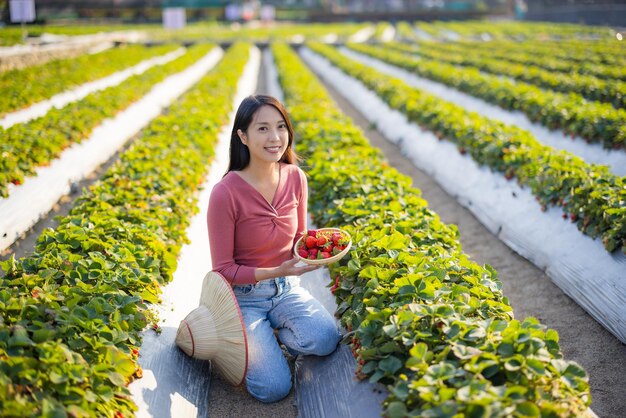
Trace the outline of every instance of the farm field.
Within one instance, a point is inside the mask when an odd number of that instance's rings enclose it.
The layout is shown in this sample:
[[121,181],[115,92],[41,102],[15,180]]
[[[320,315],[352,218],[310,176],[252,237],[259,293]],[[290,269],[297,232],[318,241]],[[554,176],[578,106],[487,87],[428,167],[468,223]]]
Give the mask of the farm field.
[[[626,408],[626,286],[626,172],[625,45],[610,28],[525,23],[404,23],[396,24],[279,25],[274,28],[197,24],[176,32],[149,27],[97,28],[101,32],[140,32],[142,41],[54,59],[34,51],[26,66],[0,72],[0,152],[2,156],[0,180],[0,404],[0,416],[155,416],[172,385],[185,401],[185,416],[321,416],[381,416],[621,416]],[[254,92],[281,96],[295,124],[296,146],[310,185],[309,212],[313,225],[346,228],[355,239],[350,255],[309,280],[310,290],[334,312],[346,336],[339,351],[323,361],[294,360],[295,385],[289,398],[271,406],[257,403],[242,388],[230,389],[209,367],[184,389],[152,362],[167,370],[190,368],[189,358],[171,354],[177,321],[194,307],[203,274],[211,267],[203,221],[207,193],[225,169],[224,134],[240,99]],[[309,382],[307,376],[334,368],[348,371],[333,384]],[[0,45],[21,46],[17,36],[0,28]],[[70,36],[89,36],[90,28],[74,28]],[[319,398],[334,399],[321,409]],[[115,81],[90,86],[113,76]]]

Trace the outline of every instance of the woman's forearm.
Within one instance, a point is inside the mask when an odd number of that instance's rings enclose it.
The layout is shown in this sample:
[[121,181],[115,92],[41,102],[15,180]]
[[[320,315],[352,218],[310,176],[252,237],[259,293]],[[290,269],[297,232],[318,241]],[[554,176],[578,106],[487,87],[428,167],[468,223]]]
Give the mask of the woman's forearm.
[[255,279],[257,282],[260,281],[278,277],[285,276],[281,272],[281,266],[276,267],[269,267],[265,268],[257,267],[255,270]]
[[260,281],[283,276],[299,276],[303,274],[314,270],[320,267],[319,265],[304,265],[296,266],[299,260],[295,257],[284,262],[280,266],[265,268],[255,268],[255,280]]

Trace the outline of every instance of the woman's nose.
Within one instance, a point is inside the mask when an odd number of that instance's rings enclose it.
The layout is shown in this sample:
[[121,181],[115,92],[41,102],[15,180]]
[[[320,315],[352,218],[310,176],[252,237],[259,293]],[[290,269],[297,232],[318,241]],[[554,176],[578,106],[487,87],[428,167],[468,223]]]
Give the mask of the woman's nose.
[[270,131],[270,139],[275,140],[280,140],[280,135],[278,130],[276,129],[274,129]]

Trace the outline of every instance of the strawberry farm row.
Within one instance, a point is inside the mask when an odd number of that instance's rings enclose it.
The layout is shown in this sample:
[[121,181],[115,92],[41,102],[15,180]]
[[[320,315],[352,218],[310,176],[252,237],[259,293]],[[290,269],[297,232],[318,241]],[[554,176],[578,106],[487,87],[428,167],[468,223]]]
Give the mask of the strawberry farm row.
[[405,54],[375,46],[351,44],[351,48],[397,66],[407,69],[421,76],[437,81],[495,104],[506,109],[523,111],[532,121],[537,121],[551,129],[560,129],[569,134],[579,135],[589,141],[600,142],[605,148],[626,149],[626,110],[616,109],[608,103],[589,102],[581,96],[572,93],[566,94],[544,90],[530,84],[514,81],[494,75],[483,74],[478,69],[466,68],[458,68],[453,65],[432,60],[414,58]]
[[[161,286],[171,280],[180,247],[185,241],[185,226],[195,210],[194,196],[205,175],[219,129],[227,121],[237,83],[248,57],[249,44],[233,45],[219,64],[165,114],[155,119],[119,160],[78,202],[55,230],[47,230],[39,237],[34,255],[17,260],[11,259],[1,264],[5,276],[0,279],[0,409],[0,415],[35,416],[129,416],[136,408],[127,389],[128,382],[142,375],[136,363],[141,332],[151,320],[149,305],[158,301]],[[198,46],[191,51],[206,51],[209,46]]]
[[44,116],[23,124],[16,124],[5,130],[0,130],[3,158],[0,163],[0,196],[7,197],[10,183],[17,185],[23,183],[25,177],[35,174],[36,167],[48,164],[70,145],[89,137],[90,133],[106,119],[111,117],[129,106],[150,91],[154,85],[170,75],[180,71],[199,59],[211,49],[211,45],[204,44],[191,47],[184,55],[164,65],[155,67],[141,74],[130,77],[120,85],[92,93],[83,99],[72,103],[60,109],[52,109]]
[[346,338],[359,362],[358,376],[386,384],[390,394],[384,404],[384,415],[390,417],[419,416],[540,416],[574,416],[583,413],[590,401],[586,374],[577,364],[562,359],[556,331],[546,329],[534,319],[513,320],[510,305],[502,293],[497,273],[488,266],[480,268],[461,251],[457,228],[445,224],[427,207],[418,190],[411,188],[411,180],[387,165],[378,151],[370,146],[364,136],[336,106],[315,78],[288,46],[275,44],[273,49],[283,90],[300,142],[298,152],[306,157],[311,188],[310,212],[316,225],[347,228],[355,244],[348,257],[330,267],[342,325],[349,331]]
[[483,20],[479,21],[437,21],[432,23],[416,22],[417,28],[435,37],[441,37],[451,32],[459,36],[466,38],[491,39],[538,40],[543,43],[548,40],[565,41],[572,39],[605,39],[614,35],[615,31],[607,27],[548,22],[531,22],[509,21],[491,22]]
[[[601,79],[626,81],[626,68],[612,63],[601,63],[601,57],[597,57],[597,61],[593,61],[591,57],[583,57],[579,60],[568,59],[571,50],[560,46],[559,51],[564,48],[566,56],[555,56],[556,45],[546,50],[539,44],[518,43],[498,41],[488,43],[482,42],[467,42],[429,43],[425,45],[436,46],[442,50],[447,50],[456,53],[470,53],[477,58],[481,56],[498,59],[519,64],[529,65],[551,71],[573,75],[578,74],[594,76]],[[594,45],[586,42],[586,47]]]
[[[626,107],[626,83],[615,79],[606,80],[590,75],[584,75],[577,72],[570,74],[557,73],[533,65],[537,58],[528,56],[528,61],[518,64],[504,60],[500,57],[493,56],[491,51],[477,51],[471,48],[448,47],[446,43],[428,43],[422,42],[418,44],[400,44],[396,43],[389,45],[398,50],[427,59],[470,68],[477,68],[488,73],[506,76],[544,88],[555,91],[578,94],[589,100],[609,103],[618,109]],[[539,62],[543,61],[542,57]]]
[[578,157],[563,151],[557,151],[540,143],[528,132],[472,113],[459,106],[451,104],[348,58],[332,47],[320,44],[310,44],[311,48],[324,56],[348,74],[360,80],[372,89],[392,107],[404,113],[411,120],[447,139],[455,141],[461,151],[469,153],[476,162],[504,173],[507,178],[516,177],[520,184],[529,186],[542,205],[559,205],[576,222],[579,229],[591,237],[600,237],[608,251],[622,250],[626,253],[626,212],[624,205],[626,198],[626,186],[623,178],[611,174],[606,167],[590,165]]
[[138,45],[130,45],[107,50],[96,54],[87,54],[74,58],[54,60],[42,65],[18,70],[11,70],[0,74],[0,115],[15,111],[69,89],[89,81],[95,80],[136,64],[145,59],[164,54],[175,49],[176,45],[167,45],[152,48]]

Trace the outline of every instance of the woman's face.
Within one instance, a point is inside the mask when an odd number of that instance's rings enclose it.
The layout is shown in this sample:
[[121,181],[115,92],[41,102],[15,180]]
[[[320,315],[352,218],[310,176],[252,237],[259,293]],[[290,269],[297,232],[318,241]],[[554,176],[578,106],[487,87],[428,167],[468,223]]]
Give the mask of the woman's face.
[[242,141],[249,148],[251,162],[265,162],[270,163],[279,161],[286,150],[288,145],[289,135],[286,123],[278,110],[272,106],[268,105],[264,105],[256,111],[246,132],[239,129],[237,133]]

